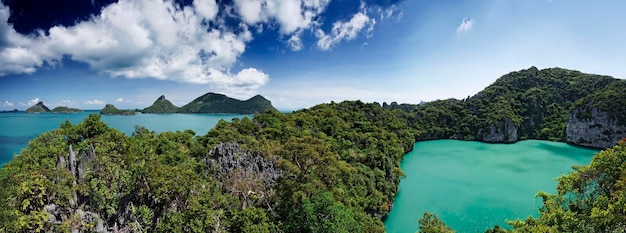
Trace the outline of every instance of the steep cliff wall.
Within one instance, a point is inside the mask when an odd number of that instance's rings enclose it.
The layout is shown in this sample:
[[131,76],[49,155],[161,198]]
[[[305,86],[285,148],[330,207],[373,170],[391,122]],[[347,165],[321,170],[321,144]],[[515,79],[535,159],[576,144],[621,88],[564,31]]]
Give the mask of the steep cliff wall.
[[615,146],[622,138],[626,138],[626,125],[620,125],[616,117],[611,117],[608,113],[597,108],[593,108],[590,110],[583,108],[576,108],[569,116],[567,120],[566,131],[566,141],[574,144],[598,148],[606,148]]

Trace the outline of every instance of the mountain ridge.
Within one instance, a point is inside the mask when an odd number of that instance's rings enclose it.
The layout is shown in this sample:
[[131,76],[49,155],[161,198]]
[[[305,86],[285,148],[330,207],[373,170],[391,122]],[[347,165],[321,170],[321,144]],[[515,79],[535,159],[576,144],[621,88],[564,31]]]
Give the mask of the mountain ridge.
[[198,97],[189,103],[179,108],[174,105],[162,95],[149,107],[145,108],[142,112],[147,113],[220,113],[243,114],[247,114],[262,113],[268,110],[275,110],[270,101],[260,95],[256,95],[246,100],[240,100],[232,98],[220,93],[209,92],[199,97]]
[[384,108],[400,109],[413,115],[414,125],[424,132],[416,140],[445,139],[457,139],[501,143],[511,143],[525,139],[536,139],[566,142],[589,147],[604,148],[614,145],[626,135],[626,80],[618,79],[609,76],[583,73],[579,71],[560,68],[550,68],[540,70],[533,66],[527,69],[511,72],[502,76],[476,94],[466,99],[459,100],[455,99],[439,100],[417,105],[392,103],[391,105],[383,104]]

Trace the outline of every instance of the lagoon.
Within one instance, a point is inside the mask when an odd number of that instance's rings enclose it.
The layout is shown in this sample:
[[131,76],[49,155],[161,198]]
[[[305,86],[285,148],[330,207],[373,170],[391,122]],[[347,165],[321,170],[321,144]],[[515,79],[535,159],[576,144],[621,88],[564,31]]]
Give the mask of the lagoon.
[[[100,111],[87,111],[80,113],[55,114],[51,113],[0,113],[0,165],[9,161],[27,145],[30,140],[42,133],[48,131],[58,128],[66,119],[75,124],[79,123],[85,119],[89,114],[96,114]],[[182,131],[188,129],[192,129],[198,135],[203,135],[216,125],[219,120],[224,120],[229,121],[235,118],[241,118],[247,115],[229,114],[138,114],[131,116],[109,115],[102,115],[101,118],[109,127],[115,128],[123,132],[127,135],[131,135],[134,130],[134,125],[140,125],[158,133],[168,131]]]
[[563,143],[533,140],[528,140],[510,144],[496,144],[451,140],[435,140],[416,143],[413,151],[405,155],[401,166],[406,176],[400,183],[398,192],[395,198],[394,206],[384,223],[388,232],[415,232],[419,230],[418,220],[425,211],[436,214],[448,225],[458,232],[483,232],[488,228],[497,224],[502,227],[508,226],[503,220],[510,219],[524,219],[530,216],[538,216],[538,209],[542,204],[541,199],[533,197],[540,190],[552,193],[556,193],[556,177],[571,172],[571,165],[582,165],[588,163],[597,150],[577,147]]

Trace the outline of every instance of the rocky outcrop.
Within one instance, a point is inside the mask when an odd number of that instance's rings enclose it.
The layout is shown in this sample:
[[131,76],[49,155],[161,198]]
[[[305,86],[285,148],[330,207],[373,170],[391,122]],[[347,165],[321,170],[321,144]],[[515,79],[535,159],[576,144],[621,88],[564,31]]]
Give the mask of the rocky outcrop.
[[618,119],[610,117],[608,113],[596,108],[576,108],[569,116],[567,120],[566,131],[566,142],[584,146],[604,149],[615,146],[621,139],[626,138],[626,125],[622,125],[618,124]]
[[[80,222],[88,225],[78,224],[72,225],[72,233],[91,232],[108,232],[105,221],[96,213],[83,210],[85,200],[81,196],[76,190],[71,193],[72,198],[69,201],[69,206],[62,206],[57,204],[52,200],[44,206],[44,210],[47,212],[49,220],[48,221],[53,224],[63,224],[63,220],[73,216]],[[92,145],[90,145],[89,151],[76,153],[70,144],[67,155],[59,155],[56,166],[58,170],[64,170],[71,174],[73,178],[73,186],[75,187],[83,182],[84,182],[84,176],[90,165],[96,159],[95,151]]]
[[480,129],[477,134],[480,141],[495,143],[498,143],[502,142],[506,143],[510,143],[518,141],[518,129],[513,122],[509,119],[504,119],[496,123],[489,125],[486,130],[484,129]]
[[275,193],[273,187],[277,185],[277,181],[283,174],[282,170],[276,168],[276,160],[269,160],[257,153],[253,153],[243,149],[240,145],[233,143],[228,143],[224,144],[219,144],[210,151],[210,158],[206,159],[207,166],[209,175],[216,175],[223,184],[224,189],[240,199],[244,210],[249,205],[259,205],[268,201]]

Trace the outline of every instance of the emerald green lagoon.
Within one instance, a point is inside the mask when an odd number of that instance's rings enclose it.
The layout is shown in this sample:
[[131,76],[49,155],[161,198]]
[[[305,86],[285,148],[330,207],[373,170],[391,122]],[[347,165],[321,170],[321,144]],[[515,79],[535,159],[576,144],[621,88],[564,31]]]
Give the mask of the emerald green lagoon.
[[387,232],[416,232],[419,228],[418,219],[422,217],[424,211],[437,214],[444,222],[458,232],[483,232],[488,228],[497,225],[509,227],[503,220],[538,216],[538,209],[543,204],[539,198],[535,198],[535,194],[541,190],[552,193],[556,192],[556,177],[571,172],[571,165],[582,165],[588,163],[597,150],[576,147],[563,143],[533,140],[528,140],[510,144],[493,144],[452,140],[436,140],[415,143],[414,151],[406,154],[401,166],[407,177],[401,180],[392,210],[385,221]]

